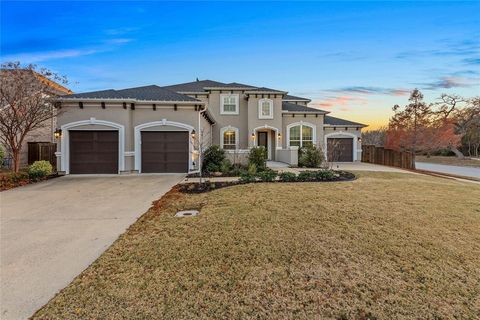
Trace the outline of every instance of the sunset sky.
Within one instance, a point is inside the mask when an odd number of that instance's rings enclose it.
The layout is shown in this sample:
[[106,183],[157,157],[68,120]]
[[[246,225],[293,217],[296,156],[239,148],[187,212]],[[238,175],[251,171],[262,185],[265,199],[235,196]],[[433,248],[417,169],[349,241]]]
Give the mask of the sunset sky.
[[1,61],[19,61],[49,68],[67,76],[72,83],[69,87],[75,92],[122,88],[153,84],[164,85],[203,79],[250,84],[285,90],[292,94],[312,98],[312,106],[331,111],[333,115],[368,124],[373,128],[387,124],[393,104],[406,105],[410,90],[416,87],[422,90],[428,102],[432,102],[442,93],[456,93],[469,98],[480,93],[480,2],[319,2],[248,2],[244,3],[228,2],[75,2],[11,2],[1,1]]

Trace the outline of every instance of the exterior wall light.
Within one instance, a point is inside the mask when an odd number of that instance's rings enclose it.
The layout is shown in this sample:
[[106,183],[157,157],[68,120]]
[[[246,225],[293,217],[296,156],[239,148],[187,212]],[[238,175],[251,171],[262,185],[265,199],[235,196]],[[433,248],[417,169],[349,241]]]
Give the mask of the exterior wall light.
[[254,133],[253,131],[251,136],[253,141],[255,138],[255,132]]
[[195,138],[196,133],[194,129],[191,131],[191,135],[192,139],[196,139]]
[[361,136],[360,138],[359,136],[357,140],[360,144],[362,141]]
[[57,128],[54,132],[54,135],[55,139],[60,139],[62,136],[62,130]]

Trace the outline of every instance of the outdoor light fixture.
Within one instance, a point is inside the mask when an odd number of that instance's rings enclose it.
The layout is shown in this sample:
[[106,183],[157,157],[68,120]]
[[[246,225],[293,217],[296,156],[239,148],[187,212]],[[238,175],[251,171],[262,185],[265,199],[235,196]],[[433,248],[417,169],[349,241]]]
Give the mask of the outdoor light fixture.
[[359,138],[357,139],[360,144],[362,141],[361,137],[357,137]]
[[194,129],[193,129],[191,133],[191,134],[192,139],[195,139],[195,135],[196,133]]
[[255,139],[255,132],[252,132],[252,139]]
[[55,139],[60,139],[62,135],[62,131],[61,129],[57,129],[54,131],[54,135]]
[[281,133],[278,133],[278,139],[281,139]]

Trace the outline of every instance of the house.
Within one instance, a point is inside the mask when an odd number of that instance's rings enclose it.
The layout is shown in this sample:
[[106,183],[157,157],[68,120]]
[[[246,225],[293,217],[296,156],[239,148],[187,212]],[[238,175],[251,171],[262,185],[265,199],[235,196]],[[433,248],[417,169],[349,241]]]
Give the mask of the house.
[[285,91],[236,83],[224,83],[208,80],[196,81],[161,87],[154,85],[118,90],[107,90],[66,95],[60,98],[58,106],[63,109],[58,119],[61,136],[57,154],[58,170],[66,173],[179,172],[193,172],[199,169],[198,159],[200,150],[211,144],[220,145],[232,157],[244,157],[252,146],[264,146],[268,151],[268,159],[295,165],[298,160],[298,147],[314,144],[323,147],[328,156],[335,147],[337,156],[334,161],[358,161],[361,157],[361,129],[366,125],[329,116],[327,111],[309,107],[309,99],[292,96]]
[[[55,97],[73,93],[74,92],[56,82],[33,70],[27,69],[9,70],[11,69],[0,69],[0,76],[3,82],[10,77],[16,77],[16,79],[20,79],[29,90],[39,90],[46,99],[50,97]],[[54,132],[57,125],[55,116],[50,118],[51,119],[46,120],[37,128],[27,133],[22,144],[19,157],[20,167],[24,167],[28,165],[28,143],[34,142],[55,143]],[[12,159],[11,151],[5,146],[1,146],[6,152],[6,159]],[[2,144],[3,139],[0,135],[0,144]],[[51,106],[52,116],[54,111],[53,106]],[[16,73],[16,76],[12,75]]]

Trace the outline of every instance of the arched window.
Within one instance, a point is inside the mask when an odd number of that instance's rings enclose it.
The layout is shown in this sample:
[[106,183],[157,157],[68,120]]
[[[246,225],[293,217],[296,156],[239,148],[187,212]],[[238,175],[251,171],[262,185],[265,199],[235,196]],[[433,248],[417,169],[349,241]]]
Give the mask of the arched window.
[[258,115],[259,119],[273,119],[273,100],[269,99],[261,99],[259,100],[258,111]]
[[287,127],[288,131],[288,146],[295,146],[302,147],[315,144],[315,128],[313,125],[305,123],[295,123],[297,124],[292,124]]
[[238,129],[234,127],[229,126],[221,129],[221,148],[228,150],[233,150],[238,149],[238,140],[239,138],[238,133]]

